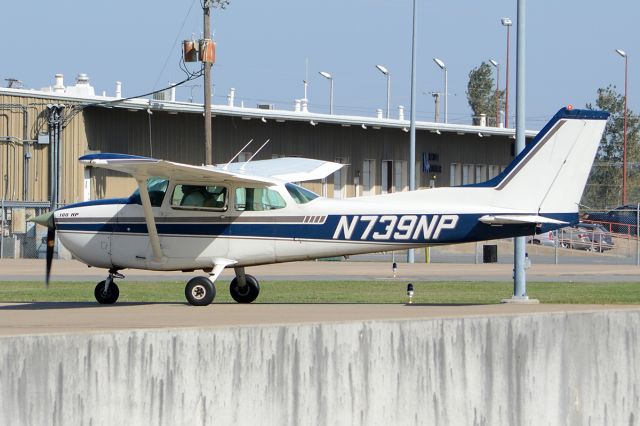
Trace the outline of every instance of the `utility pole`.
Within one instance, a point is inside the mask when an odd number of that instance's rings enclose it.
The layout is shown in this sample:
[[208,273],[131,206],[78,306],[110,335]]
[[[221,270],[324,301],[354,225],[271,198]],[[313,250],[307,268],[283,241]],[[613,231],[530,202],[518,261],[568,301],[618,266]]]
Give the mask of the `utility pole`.
[[209,43],[212,43],[210,26],[211,0],[204,0],[203,9],[204,14],[203,33],[203,46],[200,47],[204,74],[204,123],[205,151],[204,164],[207,165],[213,164],[212,139],[211,106],[211,72],[212,62],[205,60],[206,58],[202,51],[204,46],[208,46]]

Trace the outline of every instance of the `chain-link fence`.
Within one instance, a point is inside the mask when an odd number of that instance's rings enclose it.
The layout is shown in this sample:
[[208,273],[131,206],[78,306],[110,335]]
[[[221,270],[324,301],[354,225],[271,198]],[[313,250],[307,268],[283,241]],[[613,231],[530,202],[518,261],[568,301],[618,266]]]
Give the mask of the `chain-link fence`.
[[51,207],[49,203],[40,203],[8,202],[0,202],[0,258],[44,258],[46,251],[46,242],[47,228],[28,221],[31,218],[49,211]]

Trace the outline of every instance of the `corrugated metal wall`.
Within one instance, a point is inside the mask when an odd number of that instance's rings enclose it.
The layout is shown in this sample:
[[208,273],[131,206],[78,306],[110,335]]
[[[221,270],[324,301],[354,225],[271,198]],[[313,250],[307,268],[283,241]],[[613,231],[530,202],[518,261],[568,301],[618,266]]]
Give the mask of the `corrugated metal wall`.
[[[48,132],[46,110],[49,103],[62,103],[58,100],[25,96],[11,96],[0,94],[0,178],[2,182],[0,197],[13,201],[49,201],[49,145],[35,144],[38,134]],[[79,113],[70,121],[62,133],[61,148],[61,192],[59,198],[60,203],[69,203],[81,200],[83,184],[83,168],[77,161],[78,156],[86,151],[86,138],[83,114]],[[76,105],[72,102],[64,102],[69,109]]]
[[[306,122],[292,121],[278,122],[270,119],[265,123],[257,119],[246,120],[238,117],[216,115],[213,119],[213,150],[215,163],[224,163],[233,157],[251,138],[255,140],[246,151],[255,152],[267,138],[272,140],[254,159],[267,159],[273,156],[299,156],[334,161],[340,157],[347,165],[347,196],[355,196],[354,177],[361,176],[364,159],[375,159],[376,194],[380,192],[382,160],[408,160],[409,134],[400,129],[348,127],[323,123],[313,126]],[[202,117],[198,114],[172,114],[155,110],[151,115],[144,111],[131,111],[119,109],[90,108],[84,111],[89,151],[118,152],[140,155],[150,155],[169,160],[193,164],[202,164],[204,153]],[[439,135],[428,131],[418,131],[416,136],[417,186],[426,187],[435,175],[436,186],[449,186],[450,163],[506,166],[511,160],[511,139],[497,136],[485,137],[474,135],[443,132]],[[110,179],[106,189],[97,192],[97,196],[120,196],[128,193],[135,187],[131,179],[128,185],[121,179]],[[437,153],[440,160],[429,163],[441,166],[441,172],[424,174],[421,170],[422,153]],[[329,176],[327,194],[333,196],[333,179]],[[308,185],[318,193],[322,192],[321,184]],[[99,177],[97,187],[102,188],[101,180],[105,179],[104,171]]]
[[[312,126],[309,122],[269,120],[265,123],[257,119],[246,120],[238,117],[216,115],[213,119],[213,147],[215,163],[223,163],[233,157],[251,138],[255,142],[246,150],[253,153],[267,138],[272,140],[255,159],[266,159],[275,156],[299,156],[334,161],[338,159],[348,164],[343,181],[346,185],[345,196],[355,196],[354,179],[362,185],[363,160],[374,160],[375,193],[380,193],[382,160],[403,160],[403,186],[406,186],[409,134],[399,129],[347,126],[322,123]],[[76,159],[89,152],[115,152],[149,156],[193,164],[201,164],[204,156],[202,115],[190,113],[173,114],[155,109],[151,114],[143,110],[134,111],[120,108],[88,107],[71,119],[63,130],[61,139],[61,189],[58,201],[65,203],[82,201],[84,196],[84,168]],[[0,93],[0,177],[2,185],[0,196],[13,201],[49,201],[49,146],[34,143],[39,132],[47,132],[46,105],[62,101],[23,95],[11,96]],[[417,186],[426,187],[435,175],[435,186],[449,186],[450,163],[506,166],[511,160],[511,138],[494,136],[481,138],[475,135],[444,132],[440,134],[418,130],[416,140]],[[91,198],[98,198],[128,195],[136,186],[132,178],[112,172],[91,169]],[[423,152],[438,154],[438,161],[430,161],[432,166],[441,166],[441,172],[422,173],[421,166]],[[333,177],[327,177],[325,189],[320,183],[306,185],[316,192],[333,196]],[[25,165],[28,169],[28,197],[23,197]],[[67,114],[75,104],[65,100]],[[29,153],[31,158],[25,159],[25,153]]]

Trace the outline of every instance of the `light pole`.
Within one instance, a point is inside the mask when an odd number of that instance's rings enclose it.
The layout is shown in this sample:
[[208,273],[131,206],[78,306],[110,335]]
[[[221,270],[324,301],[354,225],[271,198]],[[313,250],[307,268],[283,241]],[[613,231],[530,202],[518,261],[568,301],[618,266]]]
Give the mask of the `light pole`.
[[625,51],[616,48],[616,53],[623,57],[625,61],[625,90],[624,101],[623,136],[623,177],[622,200],[622,205],[625,205],[627,200],[626,184],[627,174],[627,162],[626,158],[627,154],[627,116],[628,74],[628,57]]
[[495,109],[496,107],[495,116],[495,126],[499,128],[499,86],[500,72],[500,68],[499,64],[496,60],[492,59],[490,59],[490,63],[496,68],[497,76],[496,80],[495,101],[496,104]]
[[333,92],[334,88],[333,84],[334,84],[333,78],[331,74],[327,72],[323,71],[322,70],[319,74],[330,81],[330,91],[329,110],[329,114],[333,116]]
[[[416,89],[417,67],[417,12],[417,0],[413,0],[412,31],[412,45],[411,50],[412,54],[411,67],[411,85],[410,108],[410,135],[409,158],[409,190],[413,192],[416,188],[415,154],[416,148]],[[415,263],[415,254],[412,248],[407,251],[407,263]]]
[[387,82],[387,101],[386,114],[386,118],[390,118],[390,73],[388,69],[382,65],[376,65],[376,67],[380,72],[386,76]]
[[506,17],[501,19],[501,24],[507,28],[507,36],[506,67],[506,77],[505,100],[505,122],[504,127],[508,129],[508,122],[509,92],[509,63],[510,41],[510,27],[512,26],[512,22],[510,18]]
[[441,60],[437,58],[432,58],[439,68],[441,68],[444,72],[444,122],[448,124],[448,71],[445,63]]

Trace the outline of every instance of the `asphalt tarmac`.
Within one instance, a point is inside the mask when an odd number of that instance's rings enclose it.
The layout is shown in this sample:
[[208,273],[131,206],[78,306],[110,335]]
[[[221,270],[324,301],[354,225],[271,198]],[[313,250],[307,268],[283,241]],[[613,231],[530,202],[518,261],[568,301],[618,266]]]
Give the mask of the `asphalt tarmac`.
[[551,304],[521,305],[510,304],[478,305],[415,304],[409,305],[375,304],[212,304],[206,307],[197,307],[176,303],[118,303],[114,305],[101,305],[91,302],[45,302],[31,303],[0,304],[0,336],[32,334],[109,332],[118,330],[149,329],[202,328],[298,324],[328,322],[395,320],[533,314],[572,312],[589,312],[607,310],[640,310],[640,306],[600,305],[555,305]]

